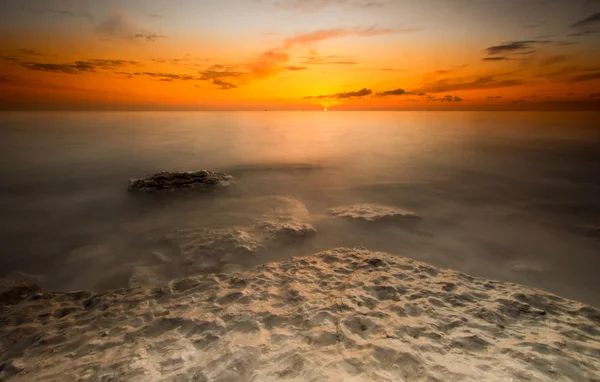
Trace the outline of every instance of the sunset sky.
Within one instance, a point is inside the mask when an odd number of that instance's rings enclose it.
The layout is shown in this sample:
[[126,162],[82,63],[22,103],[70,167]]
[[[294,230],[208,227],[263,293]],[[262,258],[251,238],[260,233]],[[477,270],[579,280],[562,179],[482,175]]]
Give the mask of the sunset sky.
[[0,101],[3,109],[275,110],[279,109],[308,110],[396,110],[447,109],[466,110],[561,110],[600,109],[600,0],[194,0],[3,0],[0,5]]

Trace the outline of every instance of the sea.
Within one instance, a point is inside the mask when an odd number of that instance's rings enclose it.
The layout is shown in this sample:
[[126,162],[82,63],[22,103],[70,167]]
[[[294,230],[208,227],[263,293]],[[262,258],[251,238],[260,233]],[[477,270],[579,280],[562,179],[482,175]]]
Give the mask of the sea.
[[[188,112],[64,112],[1,112],[0,117],[0,276],[32,281],[49,291],[88,290],[100,292],[128,286],[132,270],[166,245],[162,237],[178,227],[191,226],[209,229],[245,226],[239,210],[261,209],[261,201],[275,196],[295,200],[305,208],[317,233],[299,242],[262,251],[244,266],[252,266],[338,247],[362,247],[408,257],[475,276],[528,285],[600,307],[600,112],[329,111]],[[205,169],[233,174],[236,183],[226,189],[191,195],[142,196],[128,192],[129,179],[164,171],[194,171]],[[398,207],[423,217],[412,229],[396,225],[362,224],[332,216],[328,209],[352,204],[370,204]]]

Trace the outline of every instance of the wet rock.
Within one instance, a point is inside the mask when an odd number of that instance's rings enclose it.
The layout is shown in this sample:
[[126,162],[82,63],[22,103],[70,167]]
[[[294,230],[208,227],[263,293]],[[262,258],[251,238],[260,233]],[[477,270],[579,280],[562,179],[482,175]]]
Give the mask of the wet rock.
[[328,213],[335,216],[350,219],[372,223],[381,222],[394,222],[398,223],[415,222],[421,219],[420,216],[412,212],[395,207],[375,204],[356,204],[354,205],[349,205],[341,206],[329,209]]
[[37,285],[8,278],[2,278],[0,281],[0,306],[16,304],[41,292],[41,288]]
[[186,191],[201,191],[228,186],[234,180],[232,176],[224,173],[214,172],[204,170],[194,172],[163,172],[155,174],[145,178],[135,179],[130,179],[129,188],[130,191],[146,192],[163,192]]

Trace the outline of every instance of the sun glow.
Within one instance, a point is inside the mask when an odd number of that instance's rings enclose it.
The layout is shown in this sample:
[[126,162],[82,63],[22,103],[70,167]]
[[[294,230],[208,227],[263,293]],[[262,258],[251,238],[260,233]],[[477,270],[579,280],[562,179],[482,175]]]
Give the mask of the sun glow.
[[323,111],[326,112],[329,110],[326,108],[325,107]]

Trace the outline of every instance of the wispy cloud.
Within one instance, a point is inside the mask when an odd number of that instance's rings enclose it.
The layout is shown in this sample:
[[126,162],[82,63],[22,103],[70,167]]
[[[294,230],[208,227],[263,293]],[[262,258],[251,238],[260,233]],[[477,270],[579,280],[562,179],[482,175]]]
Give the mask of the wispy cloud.
[[144,39],[146,41],[150,42],[154,42],[158,39],[165,38],[167,37],[164,35],[159,34],[155,33],[137,33],[133,36],[136,38]]
[[313,51],[311,55],[302,57],[301,58],[305,61],[301,62],[305,65],[354,65],[358,63],[357,61],[348,57],[337,55],[333,55],[321,56]]
[[370,95],[372,94],[372,90],[365,88],[357,91],[345,92],[337,93],[328,95],[310,96],[304,97],[304,99],[343,99],[358,98]]
[[549,43],[551,41],[545,40],[522,40],[520,41],[516,41],[508,42],[486,48],[485,51],[487,54],[493,56],[507,54],[522,54],[526,52],[534,52],[536,45]]
[[41,62],[23,61],[14,57],[3,57],[0,58],[6,61],[12,62],[30,70],[48,72],[70,74],[79,74],[87,72],[95,72],[99,70],[108,70],[131,65],[137,65],[137,61],[100,59],[84,60],[65,63],[55,63]]
[[287,66],[283,69],[290,71],[301,71],[306,70],[309,68],[302,66]]
[[596,72],[589,73],[577,75],[569,79],[570,82],[582,82],[586,81],[599,80],[600,78],[600,71],[596,71]]
[[109,40],[118,39],[130,41],[141,40],[148,42],[154,42],[158,39],[164,38],[167,36],[158,33],[145,31],[138,27],[122,13],[114,12],[101,22],[96,25],[95,30],[96,34],[103,39]]
[[465,90],[488,89],[511,87],[525,84],[525,81],[518,79],[499,79],[500,75],[485,75],[487,76],[471,77],[455,77],[443,78],[428,82],[418,90],[425,93],[435,93]]
[[[276,0],[274,1],[269,1],[276,9],[293,11],[308,12],[315,12],[327,7],[339,6],[343,6],[361,8],[377,8],[384,7],[384,3],[380,1],[370,0]],[[260,2],[262,0],[256,0]]]
[[600,24],[600,12],[598,12],[584,19],[578,21],[570,25],[571,28],[583,28],[593,26]]
[[[309,44],[321,41],[349,36],[374,36],[392,33],[393,29],[371,27],[369,28],[362,28],[358,27],[356,28],[339,28],[322,30],[318,30],[313,32],[295,35],[295,36],[287,38],[283,41],[283,48],[288,49],[298,45]],[[415,30],[402,30],[406,32]]]
[[42,53],[34,49],[31,49],[23,48],[21,49],[16,49],[15,51],[17,54],[31,56],[36,56],[43,57],[47,55]]
[[227,90],[235,88],[237,88],[237,86],[231,83],[218,79],[214,79],[212,82],[213,84],[218,86],[221,90]]
[[64,17],[75,18],[83,18],[93,22],[94,18],[92,14],[87,12],[73,12],[68,10],[48,8],[28,8],[25,10],[31,14],[42,15],[56,15]]

